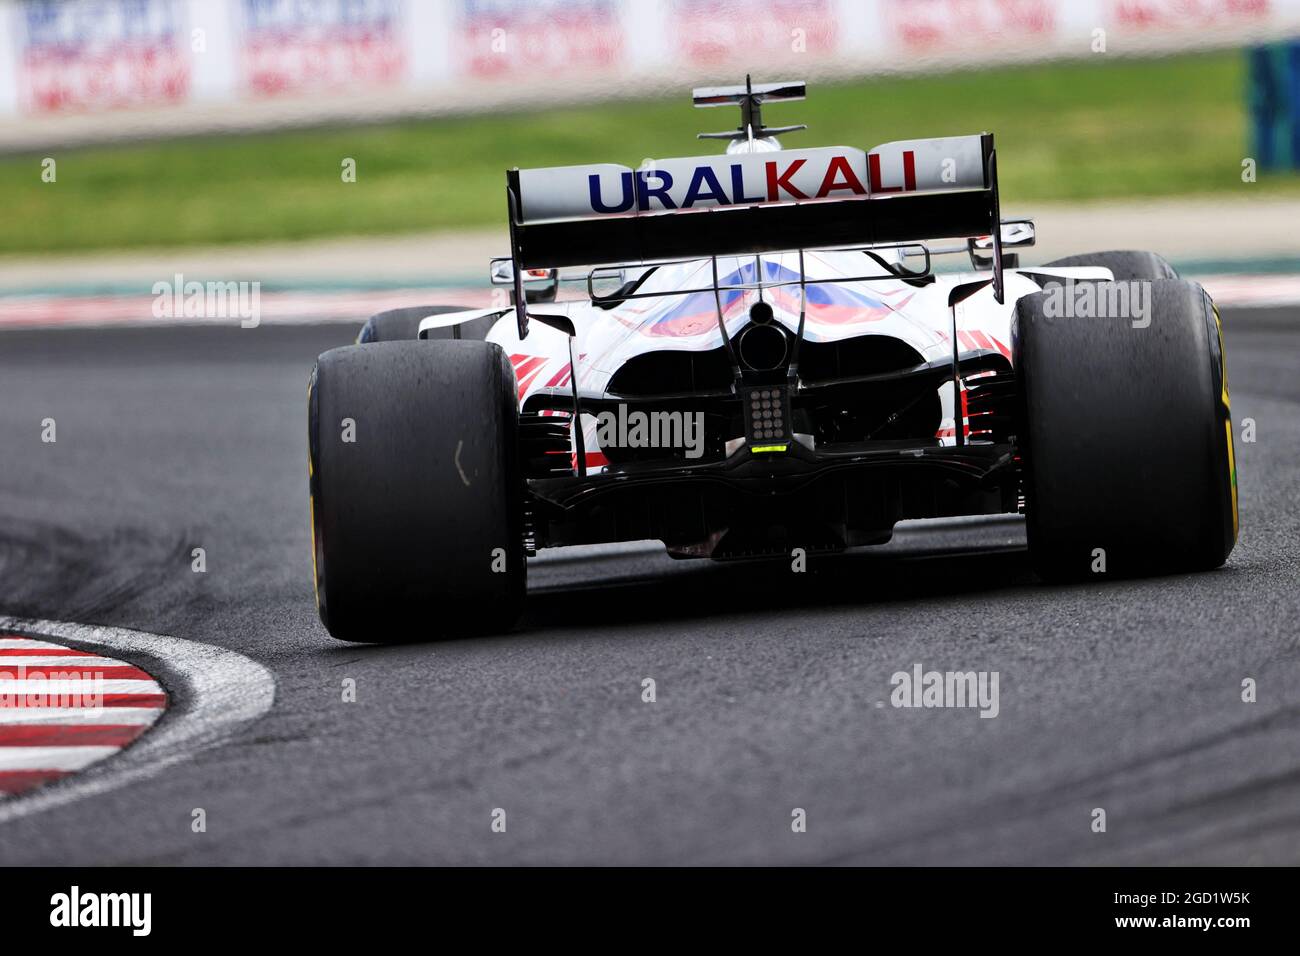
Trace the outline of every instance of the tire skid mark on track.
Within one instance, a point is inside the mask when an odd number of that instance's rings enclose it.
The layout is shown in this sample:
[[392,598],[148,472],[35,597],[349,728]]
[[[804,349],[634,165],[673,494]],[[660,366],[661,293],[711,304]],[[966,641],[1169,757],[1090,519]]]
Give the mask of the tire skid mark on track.
[[[17,798],[0,802],[0,824],[145,780],[211,746],[221,743],[243,726],[265,714],[275,701],[275,682],[268,669],[235,651],[178,638],[119,628],[0,616],[0,629],[8,634],[36,636],[72,645],[61,650],[90,650],[95,658],[143,658],[151,670],[164,674],[173,693],[164,717],[138,726],[139,731],[154,727],[125,750],[91,739],[102,720],[86,721],[79,731],[88,736],[85,746],[50,748],[39,746],[33,734],[30,759],[54,763],[72,751],[79,751],[86,769]],[[71,707],[47,713],[41,727],[66,726],[65,721],[81,723],[83,718]],[[60,654],[46,643],[28,639],[27,644],[42,655],[76,659],[76,655]],[[140,709],[106,706],[98,714]],[[15,722],[15,726],[38,732],[37,724]],[[149,705],[157,707],[159,695],[149,695]],[[63,749],[64,754],[44,754],[44,750]],[[0,646],[17,649],[11,640]],[[45,783],[49,776],[33,783]]]
[[[56,522],[38,520],[13,511],[5,515],[4,531],[0,538],[0,571],[5,577],[5,607],[13,616],[36,617],[54,613],[64,620],[94,620],[149,591],[170,566],[190,560],[190,542],[197,529],[162,534],[148,526],[116,526],[102,534],[87,535],[82,528],[64,528]],[[50,601],[33,600],[33,596],[43,594],[50,581],[58,581],[58,593]]]

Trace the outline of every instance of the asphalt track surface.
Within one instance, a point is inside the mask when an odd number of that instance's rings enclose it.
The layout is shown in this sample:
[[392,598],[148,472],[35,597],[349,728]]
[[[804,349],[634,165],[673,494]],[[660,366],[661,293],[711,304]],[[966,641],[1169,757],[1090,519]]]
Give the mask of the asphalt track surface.
[[[1211,574],[1049,588],[1031,576],[1016,520],[905,528],[885,553],[861,552],[816,562],[801,576],[787,567],[676,562],[645,546],[559,554],[531,566],[529,614],[517,634],[493,638],[385,647],[342,645],[321,629],[311,600],[305,428],[306,377],[317,352],[348,341],[355,330],[341,326],[20,332],[0,334],[0,613],[130,627],[231,648],[266,666],[277,680],[275,707],[232,739],[152,778],[0,825],[0,864],[487,864],[491,863],[1218,864],[1300,863],[1300,600],[1297,596],[1300,472],[1300,312],[1251,310],[1225,314],[1234,418],[1255,418],[1257,442],[1238,445],[1243,535],[1227,567]],[[917,663],[927,669],[999,671],[1000,716],[981,720],[975,711],[889,708],[890,676]],[[206,548],[207,573],[191,572],[191,548]],[[1258,703],[1240,701],[1244,677],[1258,681]],[[57,443],[39,441],[43,418],[57,420]],[[1091,832],[1093,807],[1107,809],[1107,833]],[[807,833],[790,831],[794,807],[807,810]],[[656,679],[657,703],[641,702],[644,677]],[[507,810],[507,832],[490,831],[493,809]],[[206,810],[207,833],[190,831],[194,808]],[[357,681],[357,702],[342,703],[343,678]]]

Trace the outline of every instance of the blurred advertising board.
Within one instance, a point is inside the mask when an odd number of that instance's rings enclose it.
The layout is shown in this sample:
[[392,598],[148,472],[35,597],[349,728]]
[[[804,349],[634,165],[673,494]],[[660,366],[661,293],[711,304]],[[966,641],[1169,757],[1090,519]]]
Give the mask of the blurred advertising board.
[[474,78],[533,77],[569,73],[616,76],[624,59],[625,34],[617,0],[457,0],[452,21],[452,48],[456,53],[461,75],[471,83]]
[[251,96],[297,95],[355,86],[398,86],[406,81],[407,45],[402,34],[405,13],[399,0],[240,0],[237,50],[240,58],[240,93]]
[[747,0],[743,2],[726,2],[722,0],[675,0],[670,6],[670,51],[677,62],[707,69],[734,66],[740,50],[752,64],[788,62],[800,56],[834,57],[838,51],[840,5],[831,0]]
[[26,0],[9,13],[13,73],[2,81],[13,85],[12,106],[22,113],[105,110],[144,105],[184,103],[189,95],[191,59],[184,27],[184,12],[178,0],[99,0],[67,3],[56,0]]
[[697,82],[736,81],[749,72],[762,79],[849,77],[899,71],[919,72],[1024,60],[1150,53],[1262,42],[1300,33],[1300,0],[0,0],[0,150],[60,141],[61,129],[75,129],[80,140],[453,112],[677,92]]

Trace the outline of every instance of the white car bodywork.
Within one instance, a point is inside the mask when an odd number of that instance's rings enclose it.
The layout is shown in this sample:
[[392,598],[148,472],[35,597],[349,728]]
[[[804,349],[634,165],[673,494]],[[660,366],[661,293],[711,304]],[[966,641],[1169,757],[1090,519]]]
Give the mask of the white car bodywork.
[[[747,285],[755,288],[713,294],[713,259],[703,259],[657,267],[636,292],[652,297],[630,299],[609,310],[585,300],[538,305],[530,310],[568,317],[574,325],[573,353],[580,399],[606,399],[611,378],[630,358],[656,350],[708,351],[724,344],[717,316],[720,298],[728,336],[733,338],[749,321],[749,309],[760,297],[773,308],[774,320],[796,335],[799,326],[801,292],[798,284],[760,286],[764,283],[798,282],[799,253],[717,258],[719,285]],[[956,305],[957,349],[963,355],[995,352],[1012,361],[1011,321],[1018,298],[1041,290],[1040,282],[1021,272],[1071,279],[1110,279],[1109,270],[1094,268],[1006,269],[1005,305],[995,301],[988,271],[940,273],[924,284],[896,277],[861,251],[806,251],[807,295],[804,341],[827,342],[872,335],[890,336],[909,344],[928,362],[952,357],[950,294],[959,285],[978,282],[983,286]],[[536,392],[548,390],[569,394],[573,386],[568,335],[538,322],[531,323],[528,338],[520,340],[513,308],[431,315],[420,328],[446,327],[488,314],[501,315],[486,339],[503,347],[515,369],[520,407]],[[944,445],[955,444],[954,397],[950,381],[939,386],[943,417],[935,437]],[[583,414],[588,472],[596,473],[606,465],[596,437],[596,418]],[[899,247],[877,249],[874,253],[892,264],[904,261]],[[882,278],[854,282],[821,282],[817,280],[878,275]],[[683,293],[676,289],[709,290]]]
[[[653,240],[656,228],[672,221],[672,242],[692,250],[677,261],[606,266],[585,277],[593,287],[597,273],[644,280],[620,303],[581,301],[529,304],[524,338],[514,308],[432,316],[421,325],[423,331],[493,314],[501,316],[486,338],[503,348],[515,370],[520,407],[563,415],[576,389],[579,401],[620,400],[609,388],[618,371],[634,358],[654,351],[707,352],[733,342],[753,321],[750,308],[761,301],[772,307],[772,320],[806,344],[879,336],[906,344],[928,365],[957,367],[957,361],[994,355],[1012,363],[1012,319],[1017,299],[1041,290],[1043,276],[1111,279],[1107,269],[997,269],[931,274],[932,254],[923,239],[964,238],[963,244],[938,251],[970,250],[972,264],[989,267],[1010,237],[1013,245],[1032,244],[1032,223],[999,220],[994,145],[989,133],[891,142],[866,150],[841,145],[786,150],[762,127],[758,108],[764,101],[803,98],[803,83],[750,84],[743,87],[696,90],[696,106],[741,105],[742,128],[720,136],[732,140],[725,154],[646,161],[637,169],[608,163],[516,170],[509,174],[512,258],[505,261],[518,298],[540,248],[544,265],[608,263],[625,248],[662,259],[671,254]],[[959,444],[957,428],[966,426],[963,397],[949,377],[938,386],[940,414],[934,438],[940,446]],[[817,248],[823,234],[867,235],[880,222],[916,241]],[[596,437],[596,420],[584,411],[582,422],[588,474],[607,464]],[[791,219],[744,216],[760,207],[795,210],[818,225],[802,233]],[[798,238],[792,250],[727,255],[753,241],[755,250],[782,249],[781,240]],[[922,230],[947,226],[966,230],[927,235]],[[558,257],[546,255],[548,242],[566,250]],[[999,236],[972,235],[972,223]],[[907,256],[923,253],[926,269]],[[1003,295],[994,296],[999,270]],[[744,435],[726,436],[727,448]]]

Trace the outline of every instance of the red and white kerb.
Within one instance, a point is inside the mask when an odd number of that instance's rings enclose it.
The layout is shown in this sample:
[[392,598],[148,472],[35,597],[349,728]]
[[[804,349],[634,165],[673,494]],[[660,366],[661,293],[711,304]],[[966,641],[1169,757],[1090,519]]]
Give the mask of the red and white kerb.
[[28,638],[0,634],[0,799],[58,780],[116,753],[146,731],[163,714],[169,699],[160,685],[146,672],[130,664],[90,652]]

